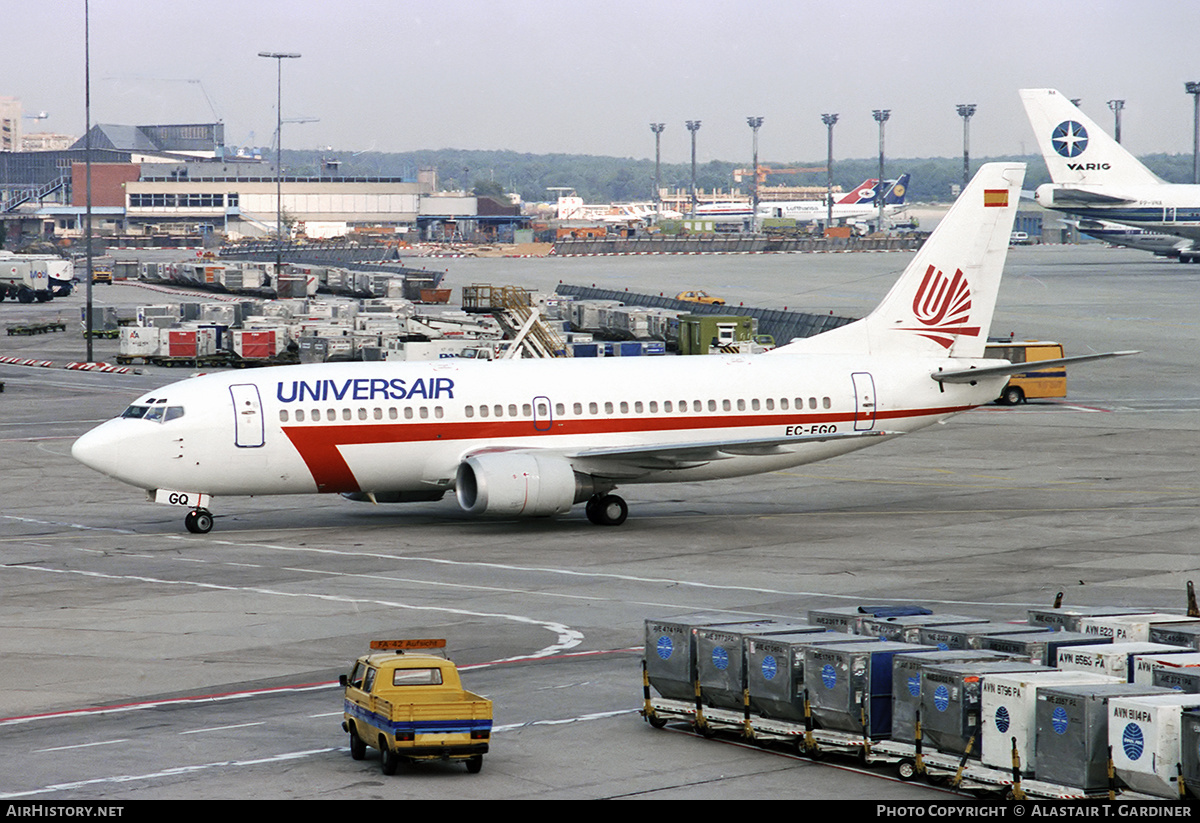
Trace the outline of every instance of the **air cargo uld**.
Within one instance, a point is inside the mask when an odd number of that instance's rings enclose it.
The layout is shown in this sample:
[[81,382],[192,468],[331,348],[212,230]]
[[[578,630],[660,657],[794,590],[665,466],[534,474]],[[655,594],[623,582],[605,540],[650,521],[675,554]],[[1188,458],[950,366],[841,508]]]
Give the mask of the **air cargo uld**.
[[[276,367],[195,377],[154,390],[76,441],[71,451],[79,461],[111,477],[150,491],[156,501],[188,507],[186,528],[203,534],[212,528],[211,499],[217,496],[334,493],[379,503],[438,499],[450,491],[470,514],[516,517],[564,514],[580,502],[595,525],[618,525],[626,520],[628,506],[613,490],[631,484],[721,479],[777,471],[851,452],[923,428],[996,398],[1008,375],[1028,367],[983,357],[1025,165],[997,162],[983,167],[878,307],[863,320],[759,354],[668,358],[337,363]],[[1066,362],[1109,356],[1087,355]]]

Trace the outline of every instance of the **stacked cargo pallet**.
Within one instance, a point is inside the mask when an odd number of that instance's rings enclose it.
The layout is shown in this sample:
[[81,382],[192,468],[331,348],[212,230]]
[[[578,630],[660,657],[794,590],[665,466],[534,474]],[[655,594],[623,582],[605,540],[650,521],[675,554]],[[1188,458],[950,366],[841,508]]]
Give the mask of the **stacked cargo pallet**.
[[998,622],[962,615],[938,614],[922,606],[862,606],[809,611],[803,618],[768,618],[705,613],[645,621],[644,716],[655,728],[682,721],[706,737],[730,733],[763,745],[784,744],[807,756],[841,753],[871,764],[891,764],[903,779],[947,779],[963,791],[1061,799],[1094,797],[1157,798],[1200,796],[1200,617],[1146,612],[1124,608],[1030,609],[1022,620]]

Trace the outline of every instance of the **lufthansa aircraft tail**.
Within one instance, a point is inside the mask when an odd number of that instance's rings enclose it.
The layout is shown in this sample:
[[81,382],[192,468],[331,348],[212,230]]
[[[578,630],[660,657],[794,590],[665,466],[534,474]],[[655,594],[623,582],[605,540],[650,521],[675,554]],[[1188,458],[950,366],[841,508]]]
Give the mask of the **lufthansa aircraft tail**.
[[902,175],[896,180],[891,182],[890,186],[885,190],[884,199],[884,205],[903,205],[905,201],[910,175],[906,173]]
[[1020,95],[1053,183],[1063,185],[1104,184],[1114,195],[1123,187],[1158,185],[1164,182],[1098,126],[1067,98],[1054,89],[1022,89]]
[[983,357],[1025,171],[1023,163],[992,163],[984,165],[920,249],[881,304],[866,318],[810,338],[800,339],[773,351],[781,353],[806,353],[935,356],[974,358]]

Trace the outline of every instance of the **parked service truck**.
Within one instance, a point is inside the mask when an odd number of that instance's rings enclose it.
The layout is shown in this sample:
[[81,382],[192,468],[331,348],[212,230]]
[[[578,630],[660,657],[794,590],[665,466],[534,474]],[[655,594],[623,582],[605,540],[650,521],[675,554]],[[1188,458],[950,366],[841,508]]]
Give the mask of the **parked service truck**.
[[445,648],[445,640],[397,640],[370,642],[372,652],[357,659],[350,674],[339,677],[345,691],[343,728],[349,735],[351,757],[358,761],[364,758],[368,747],[380,750],[383,774],[394,775],[401,761],[451,760],[464,762],[469,773],[481,771],[483,755],[488,751],[492,721],[492,701],[463,689],[456,665],[444,657],[432,652]]

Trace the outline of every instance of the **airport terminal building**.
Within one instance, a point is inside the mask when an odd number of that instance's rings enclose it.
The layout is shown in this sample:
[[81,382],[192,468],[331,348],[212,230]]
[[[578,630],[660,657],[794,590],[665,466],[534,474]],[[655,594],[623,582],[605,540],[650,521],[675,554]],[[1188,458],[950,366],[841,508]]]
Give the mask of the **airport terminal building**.
[[[311,176],[284,175],[277,180],[275,164],[255,157],[226,156],[222,123],[145,126],[96,125],[91,132],[91,198],[94,234],[136,242],[140,239],[223,235],[229,239],[275,236],[280,215],[285,234],[319,238],[340,236],[359,228],[381,228],[409,240],[465,237],[502,240],[525,223],[517,207],[465,194],[436,192],[436,173],[429,169],[408,177],[351,177],[334,173]],[[88,193],[85,137],[65,151],[0,152],[0,222],[6,238],[58,240],[83,236]]]

